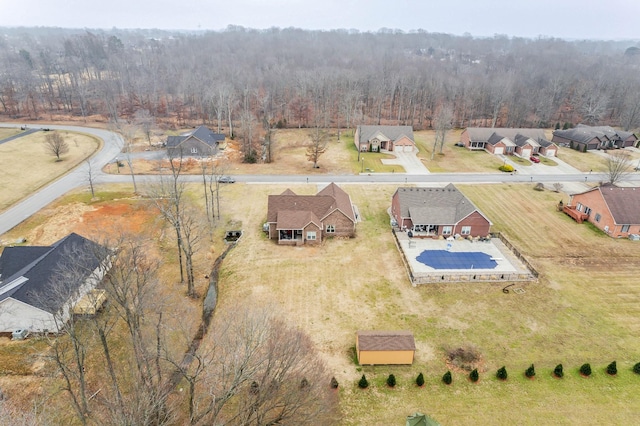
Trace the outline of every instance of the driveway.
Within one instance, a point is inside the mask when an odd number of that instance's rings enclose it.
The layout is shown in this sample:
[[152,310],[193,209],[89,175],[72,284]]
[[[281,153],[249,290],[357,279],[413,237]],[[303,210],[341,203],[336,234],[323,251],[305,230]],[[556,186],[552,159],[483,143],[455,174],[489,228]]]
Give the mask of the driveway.
[[405,173],[414,175],[427,174],[431,173],[424,165],[421,160],[417,156],[417,152],[415,151],[410,152],[398,151],[394,151],[389,153],[395,155],[396,159],[381,159],[382,163],[386,165],[397,165],[401,166],[405,169]]

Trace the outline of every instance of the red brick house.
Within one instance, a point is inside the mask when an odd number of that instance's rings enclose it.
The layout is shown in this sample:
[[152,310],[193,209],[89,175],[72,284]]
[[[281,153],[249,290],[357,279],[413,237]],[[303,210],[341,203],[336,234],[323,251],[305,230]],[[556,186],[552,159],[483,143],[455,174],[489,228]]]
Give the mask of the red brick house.
[[580,193],[571,195],[569,206],[588,216],[587,220],[613,238],[625,238],[632,234],[640,234],[640,187],[617,187],[613,185],[608,184]]
[[298,195],[289,189],[279,195],[269,195],[268,202],[267,222],[264,227],[270,239],[278,240],[278,244],[291,245],[318,244],[325,238],[335,236],[353,237],[355,235],[356,217],[354,209],[348,194],[335,184],[331,183],[315,195]]
[[609,126],[591,126],[580,124],[574,128],[563,130],[554,130],[552,141],[560,144],[564,144],[579,151],[599,149],[610,149],[630,147],[637,143],[638,139],[634,133],[616,130]]
[[506,128],[466,128],[461,135],[461,143],[470,150],[485,150],[490,153],[497,155],[511,155],[516,154],[525,158],[529,158],[532,155],[540,154],[548,156],[555,156],[557,152],[557,147],[553,142],[546,140],[544,130],[540,129]]
[[417,235],[426,235],[436,237],[441,236],[446,237],[458,235],[475,237],[480,236],[487,236],[490,232],[491,223],[481,211],[452,184],[450,184],[443,188],[398,188],[392,197],[391,214],[397,226],[404,230],[410,230]]
[[383,126],[361,125],[356,128],[354,136],[354,142],[356,146],[361,152],[402,151],[411,152],[415,150],[415,144],[412,126]]

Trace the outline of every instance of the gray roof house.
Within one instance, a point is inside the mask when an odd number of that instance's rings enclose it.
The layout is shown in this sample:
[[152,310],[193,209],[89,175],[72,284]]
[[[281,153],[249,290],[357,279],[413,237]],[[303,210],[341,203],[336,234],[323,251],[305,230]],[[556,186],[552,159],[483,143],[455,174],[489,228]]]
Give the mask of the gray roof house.
[[[0,332],[9,332],[20,329],[57,332],[62,324],[68,320],[73,305],[100,282],[110,267],[111,253],[108,249],[75,233],[72,233],[50,246],[25,246],[5,247],[0,257]],[[61,273],[67,271],[63,280]]]
[[553,142],[546,140],[544,129],[510,128],[469,128],[464,130],[461,135],[461,143],[470,150],[484,150],[497,155],[508,154],[506,155],[517,154],[526,158],[539,153],[548,156],[555,156],[557,152],[557,147]]
[[205,126],[200,126],[193,131],[179,136],[169,136],[166,143],[167,152],[171,158],[190,156],[206,156],[216,154],[219,144],[225,140],[225,135],[213,132]]
[[411,152],[415,149],[415,141],[412,126],[387,126],[365,125],[361,125],[356,128],[354,136],[354,142],[357,148],[362,152],[373,151],[371,152],[390,151],[394,150]]
[[637,143],[638,139],[634,133],[624,131],[615,129],[609,126],[591,126],[580,124],[574,128],[565,130],[555,130],[553,133],[553,142],[565,145],[580,151],[596,149],[602,149],[621,148],[633,146]]
[[468,236],[485,236],[489,234],[491,223],[477,207],[452,184],[448,184],[445,188],[423,187],[418,188],[410,187],[404,187],[398,188],[392,197],[391,213],[398,227],[418,233],[435,237],[446,237],[455,235]]

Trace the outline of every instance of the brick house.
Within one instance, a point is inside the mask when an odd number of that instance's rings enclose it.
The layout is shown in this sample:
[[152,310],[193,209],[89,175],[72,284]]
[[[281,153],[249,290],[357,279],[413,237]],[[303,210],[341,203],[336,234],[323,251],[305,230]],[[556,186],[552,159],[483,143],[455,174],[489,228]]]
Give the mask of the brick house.
[[490,233],[491,222],[476,208],[474,204],[457,189],[452,183],[443,188],[433,188],[425,187],[415,188],[411,187],[405,188],[398,188],[392,197],[391,213],[395,222],[400,229],[412,231],[416,235],[423,235],[437,237],[446,237],[458,235],[471,237],[486,236]]
[[460,142],[466,147],[471,150],[485,150],[490,153],[497,155],[511,155],[516,154],[522,157],[528,158],[532,155],[540,154],[548,156],[555,156],[557,153],[557,145],[550,141],[546,140],[544,130],[540,129],[506,128],[467,128],[462,132]]
[[632,234],[640,234],[640,187],[618,187],[610,184],[606,184],[577,194],[572,194],[569,205],[587,216],[587,220],[613,238],[625,238]]
[[201,126],[193,131],[183,135],[177,136],[169,136],[166,143],[168,155],[173,158],[192,156],[207,156],[215,154],[218,150],[219,144],[225,140],[225,135],[219,134],[213,132],[205,126]]
[[580,151],[599,149],[612,149],[629,147],[633,146],[637,143],[638,139],[634,133],[616,130],[609,126],[591,126],[580,124],[574,128],[565,130],[554,130],[552,141],[556,143],[566,145],[573,149]]
[[271,239],[277,240],[278,244],[291,245],[318,244],[325,238],[335,236],[354,237],[357,218],[349,195],[336,184],[332,183],[314,195],[298,195],[289,189],[279,195],[269,195],[267,218],[265,229]]
[[361,152],[402,151],[411,152],[415,150],[415,144],[412,126],[383,126],[361,125],[356,128],[354,136],[354,143]]

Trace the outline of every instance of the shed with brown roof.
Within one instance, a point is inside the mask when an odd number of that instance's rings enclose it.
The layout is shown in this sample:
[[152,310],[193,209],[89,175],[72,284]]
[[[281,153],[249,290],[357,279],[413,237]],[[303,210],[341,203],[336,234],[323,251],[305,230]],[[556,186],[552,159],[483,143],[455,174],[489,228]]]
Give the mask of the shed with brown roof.
[[415,351],[415,340],[412,332],[403,330],[399,331],[381,331],[374,330],[370,331],[357,331],[356,336],[356,349],[359,365],[388,365],[392,364],[409,365],[413,363]]

